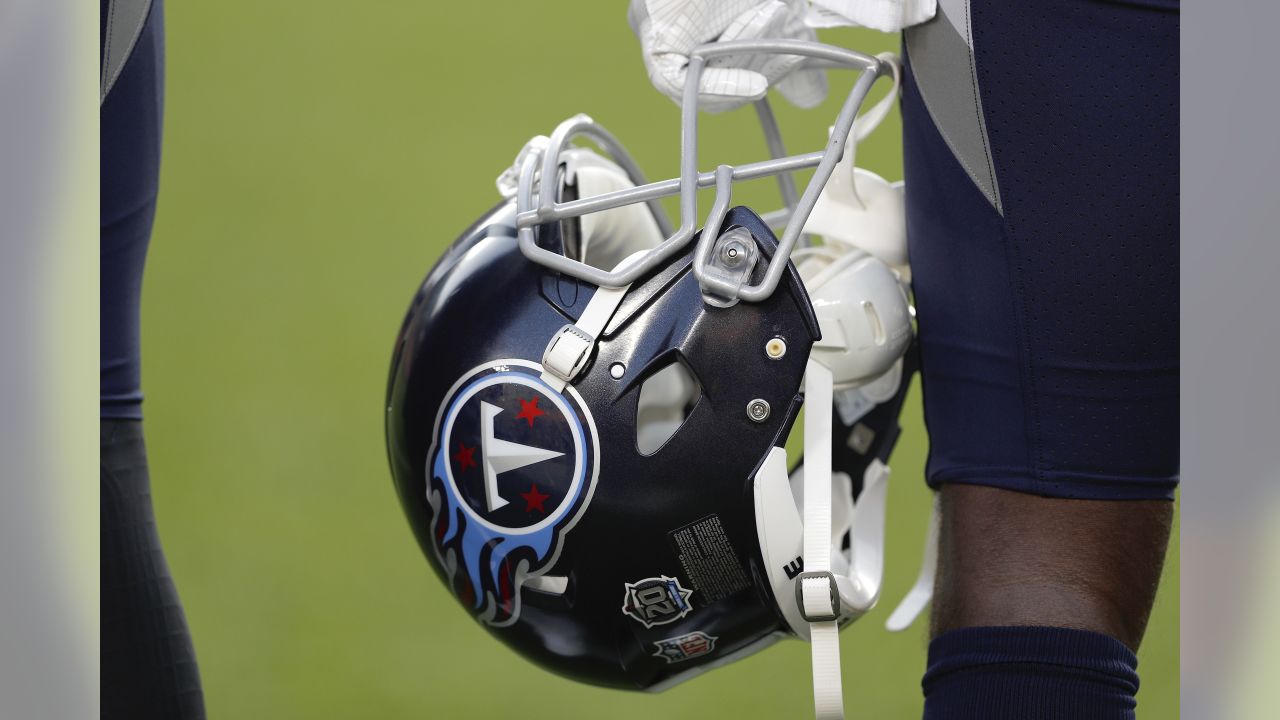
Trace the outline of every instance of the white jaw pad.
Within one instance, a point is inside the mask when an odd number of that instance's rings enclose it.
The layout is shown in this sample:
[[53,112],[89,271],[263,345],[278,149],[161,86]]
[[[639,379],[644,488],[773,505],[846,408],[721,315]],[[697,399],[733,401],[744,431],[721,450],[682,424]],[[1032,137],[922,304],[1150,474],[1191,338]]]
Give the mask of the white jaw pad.
[[874,173],[861,168],[845,170],[839,166],[824,189],[805,227],[805,232],[815,234],[863,249],[900,271],[908,265],[905,225],[905,208],[901,183],[889,182]]
[[891,183],[875,173],[856,166],[857,144],[870,134],[887,115],[896,101],[901,80],[901,68],[895,57],[882,53],[878,57],[890,61],[893,85],[887,95],[856,121],[844,153],[823,189],[804,227],[804,232],[822,236],[829,243],[834,242],[862,249],[894,268],[906,281],[910,279],[905,226],[905,208],[902,182]]
[[[597,268],[613,268],[623,259],[639,251],[647,250],[660,244],[665,238],[648,206],[642,202],[598,212],[585,214],[580,219],[582,234],[583,262]],[[626,173],[613,162],[586,148],[574,148],[566,152],[566,181],[576,183],[580,199],[634,187]]]

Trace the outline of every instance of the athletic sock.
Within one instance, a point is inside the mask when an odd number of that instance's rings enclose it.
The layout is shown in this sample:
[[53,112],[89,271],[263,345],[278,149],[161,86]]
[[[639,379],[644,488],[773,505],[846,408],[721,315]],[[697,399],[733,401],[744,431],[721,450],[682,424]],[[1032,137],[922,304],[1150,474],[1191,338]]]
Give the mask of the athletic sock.
[[922,681],[925,698],[924,720],[1133,720],[1139,683],[1136,655],[1117,639],[1090,631],[1051,627],[976,627],[952,631],[935,638],[929,646],[928,669]]

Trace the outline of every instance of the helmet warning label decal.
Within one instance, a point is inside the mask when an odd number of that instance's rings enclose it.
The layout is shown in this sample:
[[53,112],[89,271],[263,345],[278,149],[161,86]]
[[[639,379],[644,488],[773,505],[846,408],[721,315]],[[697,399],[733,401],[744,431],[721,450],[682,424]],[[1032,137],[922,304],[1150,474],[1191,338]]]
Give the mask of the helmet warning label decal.
[[750,582],[717,514],[712,514],[695,522],[672,531],[669,535],[678,555],[685,575],[699,593],[703,603],[709,603],[736,593],[749,587]]

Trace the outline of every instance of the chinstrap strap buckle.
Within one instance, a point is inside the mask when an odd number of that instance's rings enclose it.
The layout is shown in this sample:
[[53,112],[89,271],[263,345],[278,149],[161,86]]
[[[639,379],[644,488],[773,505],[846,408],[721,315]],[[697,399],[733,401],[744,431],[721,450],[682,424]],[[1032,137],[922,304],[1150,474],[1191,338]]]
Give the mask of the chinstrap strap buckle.
[[840,616],[841,600],[835,575],[831,571],[801,572],[795,580],[796,599],[802,616],[808,623],[837,621]]

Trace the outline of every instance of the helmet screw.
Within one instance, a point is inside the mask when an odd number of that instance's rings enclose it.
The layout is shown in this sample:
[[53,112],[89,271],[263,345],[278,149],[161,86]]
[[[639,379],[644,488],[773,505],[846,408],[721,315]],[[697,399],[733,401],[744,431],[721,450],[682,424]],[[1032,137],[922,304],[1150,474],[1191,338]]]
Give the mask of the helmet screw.
[[733,268],[738,266],[742,263],[746,256],[746,247],[741,241],[735,240],[725,243],[721,250],[721,257],[723,262],[726,267]]
[[763,399],[754,399],[747,405],[747,412],[748,418],[754,422],[761,423],[765,421],[769,417],[771,409],[769,403]]
[[612,364],[609,369],[610,376],[614,379],[621,379],[625,373],[626,368],[623,363],[618,362]]
[[780,359],[787,353],[787,346],[784,339],[779,337],[771,338],[766,344],[765,349],[767,357],[775,360]]

